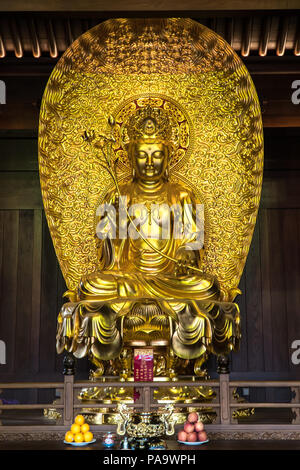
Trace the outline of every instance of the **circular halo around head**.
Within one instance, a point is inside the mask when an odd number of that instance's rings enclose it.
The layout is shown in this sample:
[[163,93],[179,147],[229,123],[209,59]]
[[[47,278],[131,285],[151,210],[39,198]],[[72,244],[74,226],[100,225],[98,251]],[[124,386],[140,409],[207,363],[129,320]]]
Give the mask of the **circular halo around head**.
[[141,142],[139,141],[149,142],[158,141],[167,145],[173,141],[173,132],[171,121],[164,109],[152,107],[151,105],[147,105],[146,107],[137,109],[136,114],[131,115],[127,124],[126,125],[126,141],[124,138],[124,142],[132,143]]
[[128,150],[130,143],[143,140],[161,142],[169,146],[171,150],[169,158],[169,166],[171,169],[180,162],[186,159],[190,153],[192,142],[192,127],[189,119],[186,113],[177,103],[165,96],[161,95],[150,95],[146,96],[134,97],[122,104],[115,112],[115,142],[114,147],[115,157],[118,158],[119,166],[127,168],[132,166],[128,154]]

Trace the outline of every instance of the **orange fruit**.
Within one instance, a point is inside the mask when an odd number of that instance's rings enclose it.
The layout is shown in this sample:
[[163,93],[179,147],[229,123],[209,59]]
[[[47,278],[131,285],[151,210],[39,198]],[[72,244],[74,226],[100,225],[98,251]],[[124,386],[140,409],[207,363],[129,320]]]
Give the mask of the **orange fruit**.
[[74,423],[75,424],[72,424],[71,428],[71,432],[74,434],[80,433],[80,429],[81,430],[79,425]]
[[83,442],[84,438],[83,434],[81,433],[77,433],[74,437],[74,441],[77,443]]
[[74,422],[79,425],[80,425],[80,426],[84,424],[85,420],[83,416],[82,415],[78,415],[75,417],[75,421]]
[[90,428],[89,424],[85,423],[81,426],[81,431],[83,434],[87,433],[90,429]]
[[89,432],[85,432],[84,435],[84,440],[85,442],[89,442],[93,440],[93,436],[92,432],[88,431]]
[[65,435],[65,441],[68,442],[72,442],[74,438],[74,437],[73,433],[70,431],[68,431]]

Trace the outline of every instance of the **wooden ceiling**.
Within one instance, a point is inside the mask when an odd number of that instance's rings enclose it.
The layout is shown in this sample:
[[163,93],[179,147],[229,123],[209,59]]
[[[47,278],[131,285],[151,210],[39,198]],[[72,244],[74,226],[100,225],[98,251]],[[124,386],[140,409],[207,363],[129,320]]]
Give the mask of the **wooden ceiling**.
[[[12,13],[0,13],[0,59],[15,57],[20,60],[27,58],[43,59],[41,58],[58,59],[74,40],[86,31],[109,17],[105,14],[85,12],[75,13],[22,13],[18,12]],[[230,45],[243,57],[300,57],[300,13],[296,11],[272,12],[257,12],[241,12],[232,14],[224,12],[212,13],[208,15],[202,13],[201,18],[196,18],[192,13],[189,16],[212,29],[225,38]],[[121,16],[116,14],[110,16]]]
[[79,12],[83,11],[90,12],[140,12],[147,13],[155,11],[158,12],[180,12],[219,11],[272,10],[289,10],[299,8],[299,0],[185,0],[181,2],[177,0],[84,0],[49,0],[45,2],[38,0],[1,0],[0,11],[42,11],[47,12],[54,11],[58,12],[60,11]]
[[[58,59],[75,39],[92,27],[112,17],[189,17],[204,24],[224,37],[242,58],[252,77],[256,87],[262,108],[264,127],[300,127],[300,105],[293,104],[291,97],[294,90],[293,83],[300,78],[300,10],[287,10],[298,4],[300,9],[300,0],[252,0],[252,10],[243,10],[242,6],[249,7],[249,0],[185,0],[185,11],[167,11],[173,0],[130,0],[126,3],[127,9],[121,9],[121,4],[124,0],[106,0],[97,0],[99,11],[92,11],[95,0],[71,0],[75,7],[64,12],[62,6],[65,0],[49,0],[47,5],[36,0],[19,1],[0,0],[0,79],[5,80],[7,91],[7,104],[0,106],[0,129],[37,129],[39,105],[46,82]],[[79,6],[84,4],[87,10],[79,12]],[[223,7],[223,11],[217,10],[217,4]],[[114,6],[114,11],[106,11],[110,6]],[[238,11],[229,9],[235,4]],[[141,7],[137,11],[137,1]],[[34,9],[36,2],[40,8]],[[188,11],[188,6],[196,6]],[[205,5],[202,11],[196,10]],[[21,8],[22,2],[26,8]],[[280,11],[280,4],[284,9]]]

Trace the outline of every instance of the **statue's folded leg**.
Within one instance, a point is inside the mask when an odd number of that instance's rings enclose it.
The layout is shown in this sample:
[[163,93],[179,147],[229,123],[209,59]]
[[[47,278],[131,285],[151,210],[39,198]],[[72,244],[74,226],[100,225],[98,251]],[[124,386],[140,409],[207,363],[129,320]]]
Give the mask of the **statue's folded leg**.
[[213,319],[214,325],[214,333],[212,346],[213,348],[213,352],[218,355],[221,354],[227,354],[233,350],[238,350],[241,335],[240,330],[240,317],[238,305],[234,303],[224,303],[220,303],[220,304],[216,310],[216,314]]
[[57,324],[56,345],[56,349],[58,354],[62,353],[65,350],[72,353],[72,345],[74,334],[74,325],[75,315],[74,315],[78,302],[66,302],[62,307],[59,313],[58,318]]
[[102,303],[92,304],[87,301],[80,301],[76,303],[68,303],[63,306],[59,315],[57,338],[57,351],[61,352],[65,349],[73,353],[75,357],[80,358],[84,357],[91,352],[94,356],[100,360],[108,360],[113,359],[119,356],[122,346],[122,340],[117,319],[117,313]]
[[178,314],[178,323],[172,338],[172,349],[178,357],[185,359],[193,359],[198,358],[204,354],[211,341],[212,336],[212,332],[209,319],[202,315],[195,315],[191,305],[187,304]]

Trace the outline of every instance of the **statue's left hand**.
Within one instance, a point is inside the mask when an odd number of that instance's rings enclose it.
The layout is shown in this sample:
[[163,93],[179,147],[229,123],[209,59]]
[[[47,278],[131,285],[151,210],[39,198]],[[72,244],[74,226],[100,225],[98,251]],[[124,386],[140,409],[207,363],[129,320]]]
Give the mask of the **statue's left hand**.
[[180,247],[177,251],[176,256],[177,262],[175,266],[175,275],[178,276],[186,275],[190,274],[194,272],[194,270],[189,268],[193,266],[197,267],[196,257],[194,251],[190,250],[186,250],[185,247]]
[[177,262],[175,266],[175,276],[179,276],[186,275],[190,273],[190,271],[188,267],[190,264],[189,260],[183,259],[179,259],[181,260],[177,260]]

